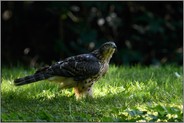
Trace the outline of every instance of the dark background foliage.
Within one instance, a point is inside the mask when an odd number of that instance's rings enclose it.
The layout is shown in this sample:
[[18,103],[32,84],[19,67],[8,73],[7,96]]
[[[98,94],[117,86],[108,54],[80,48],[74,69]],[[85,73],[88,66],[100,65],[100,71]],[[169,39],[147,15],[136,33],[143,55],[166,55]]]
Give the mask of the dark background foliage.
[[32,2],[34,1],[18,2],[5,1],[1,3],[1,20],[2,54],[2,65],[15,65],[18,63],[34,66],[46,64],[50,64],[53,62],[70,56],[89,52],[97,48],[103,43],[110,40],[115,41],[118,47],[118,52],[113,56],[112,63],[119,65],[132,65],[136,64],[147,65],[161,65],[171,63],[182,65],[183,55],[183,1],[163,2],[158,1],[150,2],[133,2],[129,1],[123,2],[124,1],[108,2],[86,2],[79,2],[81,1],[73,2],[70,1],[66,2],[62,1],[54,2],[46,1],[48,2]]

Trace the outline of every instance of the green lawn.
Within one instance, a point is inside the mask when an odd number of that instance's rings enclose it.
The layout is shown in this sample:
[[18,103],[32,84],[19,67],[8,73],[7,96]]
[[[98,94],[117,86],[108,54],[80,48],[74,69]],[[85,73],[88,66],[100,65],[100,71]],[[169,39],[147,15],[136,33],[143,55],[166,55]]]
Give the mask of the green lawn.
[[2,67],[1,100],[1,121],[65,121],[92,121],[96,122],[131,121],[131,122],[138,121],[158,121],[176,121],[183,122],[183,107],[182,103],[183,85],[183,76],[182,67],[173,66],[155,67],[142,67],[138,66],[134,67],[116,67],[111,65],[107,74],[94,85],[94,99],[85,99],[78,101],[74,98],[74,93],[72,89],[60,90],[55,83],[51,83],[44,81],[19,87],[15,87],[13,84],[13,80],[18,77],[22,77],[29,74],[33,73],[34,69],[25,69],[21,67],[11,68]]

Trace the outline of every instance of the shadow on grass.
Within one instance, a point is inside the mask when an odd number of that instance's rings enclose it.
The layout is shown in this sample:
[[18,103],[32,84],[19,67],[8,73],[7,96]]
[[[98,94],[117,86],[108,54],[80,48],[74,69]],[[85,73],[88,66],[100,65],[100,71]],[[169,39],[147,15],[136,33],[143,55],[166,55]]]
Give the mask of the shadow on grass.
[[[70,96],[64,96],[58,92],[55,93],[55,96],[49,97],[45,95],[41,96],[29,96],[25,94],[21,93],[15,93],[13,90],[8,92],[3,92],[1,97],[2,101],[2,121],[35,121],[60,122],[66,122],[70,121],[72,122],[76,121],[85,122],[125,122],[129,121],[134,122],[138,120],[142,120],[146,116],[147,110],[146,112],[142,112],[136,109],[129,111],[130,115],[126,115],[122,114],[126,109],[131,108],[136,106],[136,102],[128,98],[128,96],[123,94],[123,92],[115,94],[108,95],[101,97],[90,98],[86,98],[81,100],[76,100],[74,95]],[[162,108],[160,105],[159,109],[153,109],[158,110],[162,113]],[[166,116],[162,116],[160,115],[163,120],[167,118]],[[158,120],[156,116],[154,116],[157,119],[152,119],[154,121]],[[137,105],[141,103],[137,101]],[[174,121],[172,118],[168,120]],[[129,118],[131,114],[131,120]],[[178,118],[177,121],[181,121]],[[181,117],[182,115],[177,115]]]
[[2,92],[2,98],[1,96],[2,104],[2,121],[101,121],[101,118],[105,118],[108,120],[103,120],[106,121],[113,121],[112,118],[110,119],[107,118],[108,112],[111,113],[111,111],[119,110],[118,109],[118,107],[122,107],[125,105],[123,104],[122,103],[124,98],[119,95],[108,95],[103,97],[93,98],[88,98],[80,100],[76,100],[74,95],[67,97],[69,96],[64,96],[58,92],[55,93],[53,97],[48,97],[47,95],[39,96],[29,94],[25,94],[25,92],[21,93],[22,92],[16,93],[16,91],[9,91],[7,92]]

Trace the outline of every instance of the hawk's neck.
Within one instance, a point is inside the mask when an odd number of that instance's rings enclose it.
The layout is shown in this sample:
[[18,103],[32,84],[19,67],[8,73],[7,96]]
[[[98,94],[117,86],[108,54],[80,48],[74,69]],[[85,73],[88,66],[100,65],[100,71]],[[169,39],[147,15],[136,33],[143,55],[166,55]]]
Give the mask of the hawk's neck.
[[96,58],[100,60],[101,63],[109,63],[110,60],[112,56],[112,54],[108,54],[104,55],[99,52],[99,50],[96,50],[91,53],[96,57]]

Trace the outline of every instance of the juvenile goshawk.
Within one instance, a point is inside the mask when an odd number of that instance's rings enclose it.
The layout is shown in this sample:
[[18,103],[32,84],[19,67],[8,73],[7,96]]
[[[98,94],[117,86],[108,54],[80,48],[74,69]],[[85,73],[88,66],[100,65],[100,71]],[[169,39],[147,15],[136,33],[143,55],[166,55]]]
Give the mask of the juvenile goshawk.
[[95,50],[92,52],[87,54],[83,54],[75,56],[69,57],[50,66],[42,68],[38,70],[32,75],[27,76],[22,78],[19,78],[14,80],[14,84],[17,86],[23,85],[47,79],[47,80],[54,81],[59,83],[61,88],[63,89],[68,88],[74,88],[74,91],[77,99],[78,99],[87,95],[92,96],[92,87],[94,82],[95,82],[106,73],[109,67],[109,62],[112,56],[116,49],[116,44],[113,42],[105,42],[100,48]]

